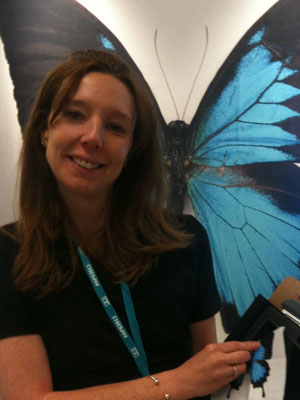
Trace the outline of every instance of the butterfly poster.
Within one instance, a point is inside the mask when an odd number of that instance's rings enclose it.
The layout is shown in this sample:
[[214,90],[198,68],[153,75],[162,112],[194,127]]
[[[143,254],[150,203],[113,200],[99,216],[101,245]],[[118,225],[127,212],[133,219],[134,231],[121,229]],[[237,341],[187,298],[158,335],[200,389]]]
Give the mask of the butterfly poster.
[[[232,17],[238,30],[242,20],[232,12],[239,9],[240,15],[251,15],[242,6],[243,1],[199,1],[203,14],[208,15],[219,4],[225,4],[225,8],[216,20],[215,25],[210,25],[200,13],[193,13],[192,22],[180,30],[171,17],[174,28],[166,34],[169,38],[168,45],[164,45],[164,31],[152,25],[153,44],[145,44],[136,38],[143,33],[144,23],[131,0],[126,4],[130,19],[112,6],[110,15],[117,20],[116,26],[128,26],[136,37],[128,43],[109,27],[109,18],[94,15],[74,0],[57,0],[25,1],[7,0],[0,3],[1,36],[14,87],[14,98],[17,104],[19,125],[24,127],[33,99],[42,79],[50,68],[65,58],[70,52],[84,48],[104,48],[116,52],[126,59],[150,90],[156,103],[161,126],[164,159],[170,182],[171,194],[169,203],[178,214],[189,208],[206,228],[212,249],[215,275],[221,299],[224,329],[229,332],[259,293],[268,298],[280,282],[288,275],[300,279],[299,259],[300,219],[300,170],[296,164],[300,162],[300,37],[299,28],[300,6],[298,0],[284,0],[265,2],[249,2],[252,10],[257,6],[258,12],[249,17],[239,37],[227,46],[228,17]],[[183,18],[186,2],[172,2],[172,8]],[[143,2],[147,17],[151,18],[153,10],[151,2]],[[214,32],[223,26],[219,40],[214,42]],[[161,13],[166,25],[170,24],[170,15]],[[179,67],[174,61],[179,52],[182,62]],[[148,66],[147,72],[141,65],[141,58]],[[199,2],[190,2],[195,8]],[[219,61],[212,65],[213,57]]]

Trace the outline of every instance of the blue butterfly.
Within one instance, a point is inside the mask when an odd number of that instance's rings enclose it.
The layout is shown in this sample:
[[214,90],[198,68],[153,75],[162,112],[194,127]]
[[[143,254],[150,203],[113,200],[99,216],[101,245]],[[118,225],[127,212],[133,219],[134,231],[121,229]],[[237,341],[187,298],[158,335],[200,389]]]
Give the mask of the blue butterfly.
[[[223,322],[226,331],[230,331],[258,294],[268,298],[280,282],[289,275],[300,280],[300,184],[300,169],[294,164],[300,161],[300,71],[300,37],[299,30],[300,6],[298,0],[279,0],[243,37],[215,76],[189,125],[183,121],[174,121],[167,124],[157,106],[163,134],[164,157],[171,184],[171,198],[169,202],[177,212],[182,212],[186,195],[190,196],[196,217],[200,220],[207,230],[211,245],[216,279],[223,306]],[[107,48],[120,54],[134,69],[140,78],[147,84],[138,68],[118,39],[96,18],[74,0],[2,0],[0,6],[1,34],[15,87],[14,92],[18,107],[19,124],[24,127],[35,94],[48,70],[64,59],[73,51],[85,48]]]
[[[249,368],[251,382],[254,388],[261,388],[262,393],[262,397],[267,397],[263,386],[267,379],[270,374],[270,368],[268,363],[266,360],[272,358],[272,347],[274,335],[275,333],[271,332],[264,336],[260,340],[261,347],[254,353]],[[230,396],[232,389],[238,390],[242,383],[245,375],[240,375],[237,379],[230,383],[230,388],[226,398],[230,398]]]
[[267,347],[265,347],[262,343],[261,346],[255,353],[253,357],[253,361],[251,365],[251,380],[253,384],[254,387],[262,387],[263,393],[263,397],[265,397],[265,393],[262,386],[266,379],[266,378],[269,374],[270,369],[268,363],[267,364],[266,359],[271,357],[267,357]]

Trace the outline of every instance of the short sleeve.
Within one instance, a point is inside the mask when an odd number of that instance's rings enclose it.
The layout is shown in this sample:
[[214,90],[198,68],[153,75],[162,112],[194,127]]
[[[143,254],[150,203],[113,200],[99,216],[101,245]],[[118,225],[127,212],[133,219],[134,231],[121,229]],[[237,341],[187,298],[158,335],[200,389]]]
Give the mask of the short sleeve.
[[15,287],[11,279],[12,268],[18,249],[16,242],[2,232],[0,234],[0,339],[15,336],[38,333],[31,317],[28,305],[26,299]]
[[188,216],[187,221],[188,227],[188,231],[195,234],[193,243],[191,246],[191,261],[196,271],[195,277],[196,281],[194,288],[194,298],[193,305],[190,316],[190,323],[197,322],[211,317],[217,313],[220,309],[220,299],[216,285],[213,266],[210,246],[207,234],[205,229],[193,216]]

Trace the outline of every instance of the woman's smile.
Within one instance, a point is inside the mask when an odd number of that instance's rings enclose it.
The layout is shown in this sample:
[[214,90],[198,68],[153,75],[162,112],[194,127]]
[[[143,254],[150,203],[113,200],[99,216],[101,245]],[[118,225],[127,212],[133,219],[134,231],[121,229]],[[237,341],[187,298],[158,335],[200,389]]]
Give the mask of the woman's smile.
[[74,157],[70,156],[70,158],[74,163],[83,168],[86,169],[90,170],[99,168],[103,167],[103,164],[100,164],[94,163],[90,161],[85,161],[85,160],[78,157]]

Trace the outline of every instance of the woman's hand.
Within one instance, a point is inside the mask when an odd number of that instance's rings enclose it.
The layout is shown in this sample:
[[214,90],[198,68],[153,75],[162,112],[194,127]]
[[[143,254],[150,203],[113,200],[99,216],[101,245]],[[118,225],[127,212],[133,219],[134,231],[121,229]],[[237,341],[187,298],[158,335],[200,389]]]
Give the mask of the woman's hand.
[[215,343],[207,345],[201,351],[196,354],[176,370],[177,376],[177,388],[183,389],[185,393],[187,393],[189,398],[206,395],[214,392],[246,371],[246,364],[251,358],[251,353],[259,348],[259,342],[227,342],[223,343]]

